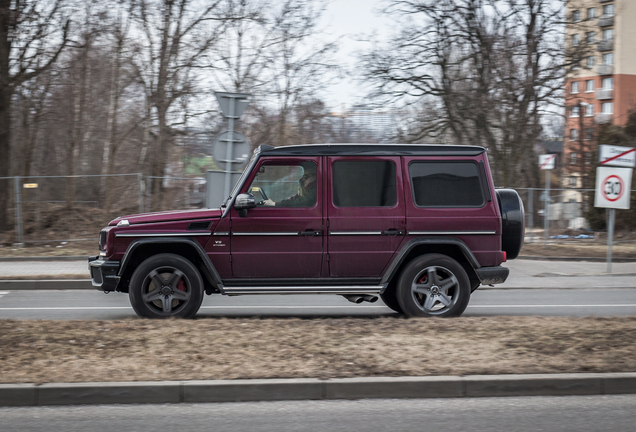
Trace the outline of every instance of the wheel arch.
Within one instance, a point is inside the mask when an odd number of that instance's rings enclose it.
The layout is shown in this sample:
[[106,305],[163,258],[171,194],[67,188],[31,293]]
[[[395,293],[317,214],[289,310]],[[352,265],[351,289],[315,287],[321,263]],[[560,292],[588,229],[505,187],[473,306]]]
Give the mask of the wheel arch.
[[135,240],[130,244],[121,262],[118,275],[120,278],[117,287],[117,291],[128,292],[130,280],[135,269],[145,260],[151,256],[163,253],[169,253],[181,256],[190,261],[198,270],[202,277],[206,294],[211,294],[215,292],[223,292],[223,287],[222,280],[202,247],[195,241],[189,238],[167,237],[158,237]]
[[475,270],[481,267],[479,263],[467,245],[461,240],[454,238],[419,238],[413,239],[407,242],[394,259],[382,278],[382,283],[386,285],[385,291],[395,289],[400,275],[405,266],[416,257],[433,253],[446,255],[455,260],[464,268],[472,284],[473,281],[479,281],[479,278]]

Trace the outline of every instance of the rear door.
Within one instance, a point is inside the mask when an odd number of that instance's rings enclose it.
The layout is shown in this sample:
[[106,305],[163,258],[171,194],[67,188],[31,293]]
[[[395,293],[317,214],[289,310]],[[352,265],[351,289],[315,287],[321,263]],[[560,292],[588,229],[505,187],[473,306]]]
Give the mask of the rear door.
[[400,157],[352,157],[327,157],[329,174],[327,203],[328,249],[329,276],[340,278],[379,277],[404,238],[405,228],[404,198],[400,165]]

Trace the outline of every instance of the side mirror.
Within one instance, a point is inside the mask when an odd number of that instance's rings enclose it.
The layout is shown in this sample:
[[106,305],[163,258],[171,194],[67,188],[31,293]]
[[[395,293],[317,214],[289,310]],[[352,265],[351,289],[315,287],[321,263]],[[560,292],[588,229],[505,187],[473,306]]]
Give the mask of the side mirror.
[[[234,205],[235,210],[244,211],[248,209],[255,208],[256,206],[255,198],[252,194],[248,193],[242,193],[237,196]],[[240,212],[243,213],[245,212]]]

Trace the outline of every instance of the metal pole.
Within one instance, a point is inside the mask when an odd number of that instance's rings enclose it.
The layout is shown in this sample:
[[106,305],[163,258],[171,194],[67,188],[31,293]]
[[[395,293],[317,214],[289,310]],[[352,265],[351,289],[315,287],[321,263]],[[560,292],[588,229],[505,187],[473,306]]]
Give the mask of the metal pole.
[[545,201],[544,212],[545,210],[544,219],[544,237],[546,246],[549,236],[549,208],[550,198],[549,194],[550,190],[550,170],[545,170],[546,174],[545,175]]
[[530,190],[529,188],[528,204],[529,210],[528,208],[528,213],[529,219],[528,224],[530,229],[530,233],[532,237],[534,237],[533,232],[534,225],[533,216],[533,194],[534,190],[532,187]]
[[143,190],[144,188],[143,177],[142,173],[138,173],[138,201],[139,213],[143,213],[144,211],[144,207]]
[[609,212],[608,230],[607,251],[607,273],[612,273],[612,255],[613,241],[615,218],[615,209],[610,207]]
[[22,211],[20,180],[20,176],[15,176],[14,179],[15,203],[15,220],[16,240],[19,245],[22,245],[23,241]]
[[229,196],[230,192],[231,182],[231,177],[233,154],[233,140],[234,124],[236,97],[230,97],[229,116],[229,133],[227,146],[226,159],[226,169],[224,191],[224,195],[225,197]]

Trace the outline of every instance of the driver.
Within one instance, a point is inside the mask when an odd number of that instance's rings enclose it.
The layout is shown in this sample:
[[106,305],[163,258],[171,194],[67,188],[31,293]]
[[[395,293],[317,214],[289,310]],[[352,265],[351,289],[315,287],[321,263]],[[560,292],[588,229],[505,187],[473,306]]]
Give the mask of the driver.
[[289,198],[276,202],[270,199],[263,201],[263,205],[267,206],[286,207],[309,207],[315,204],[316,200],[316,167],[314,163],[308,163],[303,165],[304,170],[304,174],[299,180],[299,185],[297,194]]

